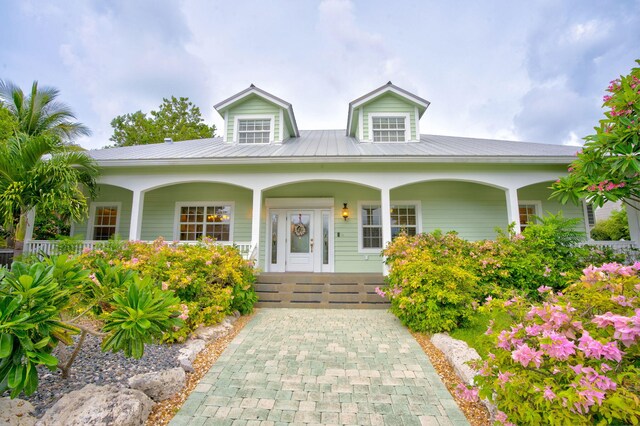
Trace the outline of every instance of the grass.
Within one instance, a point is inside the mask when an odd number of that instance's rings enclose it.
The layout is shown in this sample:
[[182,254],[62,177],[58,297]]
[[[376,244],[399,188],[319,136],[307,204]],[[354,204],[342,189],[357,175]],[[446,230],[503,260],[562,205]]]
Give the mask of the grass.
[[449,333],[451,337],[464,341],[471,347],[475,349],[481,357],[486,358],[487,354],[492,351],[495,346],[494,338],[485,334],[491,319],[494,320],[493,330],[502,330],[510,327],[513,322],[512,318],[506,312],[490,313],[485,313],[477,312],[470,325],[464,328],[459,328]]

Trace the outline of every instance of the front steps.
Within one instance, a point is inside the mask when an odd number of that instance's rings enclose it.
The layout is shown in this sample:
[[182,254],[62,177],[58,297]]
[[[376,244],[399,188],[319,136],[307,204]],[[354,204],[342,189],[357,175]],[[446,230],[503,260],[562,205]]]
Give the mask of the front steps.
[[325,308],[348,309],[385,309],[389,307],[389,302],[375,293],[375,287],[384,287],[384,278],[382,274],[362,273],[293,273],[261,273],[257,278],[255,286],[259,300],[255,307],[288,308]]

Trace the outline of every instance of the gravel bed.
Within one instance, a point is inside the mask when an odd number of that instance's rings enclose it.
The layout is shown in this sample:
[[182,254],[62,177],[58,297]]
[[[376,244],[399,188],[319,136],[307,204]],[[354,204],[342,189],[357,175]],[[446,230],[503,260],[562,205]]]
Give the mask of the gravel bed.
[[[62,370],[51,371],[45,368],[39,368],[39,381],[38,390],[28,398],[21,394],[19,398],[27,400],[35,406],[35,415],[39,418],[49,408],[66,393],[79,389],[88,384],[94,384],[98,385],[113,384],[127,386],[128,378],[138,374],[173,368],[179,365],[177,360],[178,352],[183,346],[178,344],[168,345],[145,345],[144,354],[141,359],[126,358],[123,353],[102,352],[100,346],[101,338],[87,334],[82,348],[74,361],[67,379],[61,378]],[[63,349],[70,354],[74,347],[68,347]],[[76,342],[79,336],[74,336]]]

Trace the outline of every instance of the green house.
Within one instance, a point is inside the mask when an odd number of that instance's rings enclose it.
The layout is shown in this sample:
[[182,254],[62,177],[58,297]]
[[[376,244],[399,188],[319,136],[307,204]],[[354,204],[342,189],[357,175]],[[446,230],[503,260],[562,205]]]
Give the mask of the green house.
[[[565,216],[583,218],[587,231],[589,211],[585,206],[561,205],[549,199],[551,183],[566,172],[567,166],[575,157],[576,147],[422,134],[419,127],[430,103],[390,82],[349,103],[345,130],[299,130],[292,104],[252,85],[214,106],[225,122],[220,137],[205,139],[89,151],[101,168],[99,195],[91,201],[88,221],[74,224],[72,234],[85,237],[87,246],[116,235],[133,240],[152,240],[163,236],[167,241],[193,242],[204,236],[214,237],[219,244],[236,244],[265,273],[369,273],[381,275],[384,271],[381,249],[402,231],[412,234],[436,230],[455,231],[468,240],[495,238],[497,228],[506,229],[511,222],[519,231],[533,221],[533,217],[563,210]],[[42,249],[47,242],[27,242],[28,250]]]

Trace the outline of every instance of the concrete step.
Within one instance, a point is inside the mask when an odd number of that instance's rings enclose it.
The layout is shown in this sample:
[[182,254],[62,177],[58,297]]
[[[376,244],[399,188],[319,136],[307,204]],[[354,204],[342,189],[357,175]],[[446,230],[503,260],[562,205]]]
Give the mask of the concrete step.
[[387,309],[389,305],[388,301],[375,294],[375,288],[385,286],[383,274],[359,273],[260,273],[255,286],[259,299],[256,307],[305,308],[367,309]]

